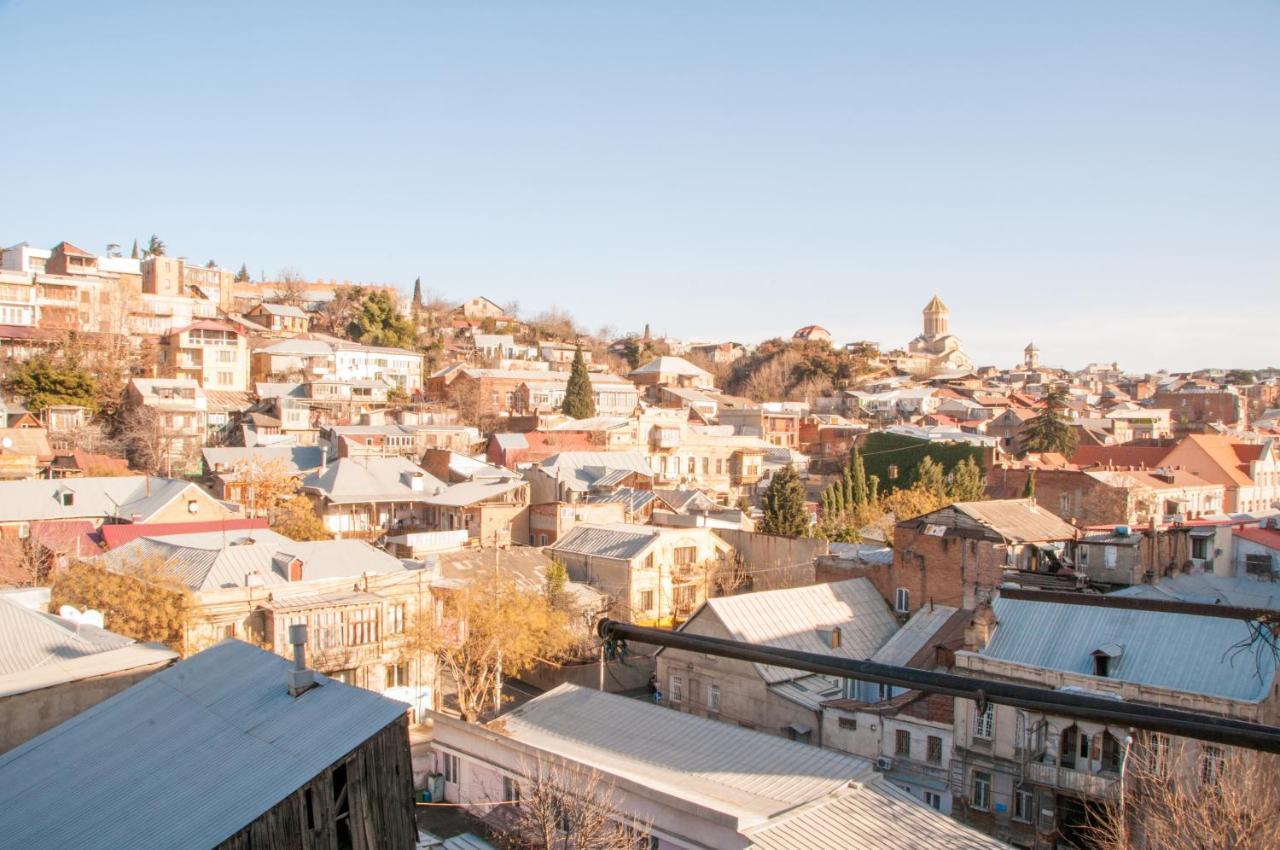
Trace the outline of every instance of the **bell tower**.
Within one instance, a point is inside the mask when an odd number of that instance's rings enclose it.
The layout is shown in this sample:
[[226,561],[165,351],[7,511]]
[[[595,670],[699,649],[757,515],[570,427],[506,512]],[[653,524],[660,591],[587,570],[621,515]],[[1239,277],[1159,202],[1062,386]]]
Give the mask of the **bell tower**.
[[923,335],[927,338],[933,338],[947,334],[949,325],[949,310],[936,294],[923,310],[924,324],[923,322],[924,331]]

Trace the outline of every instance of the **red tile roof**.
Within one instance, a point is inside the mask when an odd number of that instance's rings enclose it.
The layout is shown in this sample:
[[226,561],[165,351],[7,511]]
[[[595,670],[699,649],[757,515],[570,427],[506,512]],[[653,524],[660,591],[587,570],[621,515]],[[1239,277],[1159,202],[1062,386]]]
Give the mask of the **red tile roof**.
[[1171,447],[1139,446],[1127,444],[1104,446],[1079,445],[1071,458],[1071,462],[1083,468],[1112,466],[1117,467],[1158,468],[1171,450]]
[[101,526],[100,534],[107,549],[113,549],[136,538],[144,536],[163,536],[180,534],[225,531],[229,532],[252,529],[265,529],[269,527],[265,518],[251,519],[245,518],[216,521],[173,523],[138,523]]
[[68,242],[64,241],[53,247],[54,252],[60,251],[65,255],[92,258],[96,256]]
[[101,549],[92,536],[94,530],[94,523],[88,520],[60,521],[33,521],[30,526],[31,539],[52,552],[73,554],[85,557],[99,554]]
[[1280,530],[1255,527],[1238,528],[1233,532],[1233,536],[1273,549],[1280,550]]

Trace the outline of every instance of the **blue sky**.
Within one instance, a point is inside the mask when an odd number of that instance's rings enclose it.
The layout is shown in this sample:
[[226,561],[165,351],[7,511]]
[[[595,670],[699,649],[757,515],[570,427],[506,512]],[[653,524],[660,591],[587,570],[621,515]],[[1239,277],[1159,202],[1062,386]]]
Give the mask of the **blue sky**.
[[952,326],[980,363],[1011,363],[1033,337],[1047,362],[1073,368],[1098,359],[1137,369],[1280,364],[1280,3],[737,2],[297,3],[77,3],[0,1],[0,75],[7,119],[0,133],[0,243],[72,241],[92,251],[159,232],[173,253],[271,273],[290,265],[313,277],[423,284],[456,299],[480,293],[534,312],[556,304],[589,325],[756,342],[817,321],[838,337],[902,344],[919,331],[920,309],[935,291],[952,307]]

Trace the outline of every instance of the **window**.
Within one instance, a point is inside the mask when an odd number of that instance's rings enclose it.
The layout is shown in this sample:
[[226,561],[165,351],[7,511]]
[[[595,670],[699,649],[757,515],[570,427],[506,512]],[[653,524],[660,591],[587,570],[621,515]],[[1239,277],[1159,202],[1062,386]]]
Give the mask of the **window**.
[[971,805],[976,811],[990,811],[992,775],[988,772],[975,770],[973,774]]
[[1014,820],[1025,822],[1031,822],[1034,809],[1034,798],[1031,791],[1023,790],[1020,789],[1015,791],[1014,808],[1014,812],[1013,816]]
[[975,719],[974,736],[976,738],[987,740],[991,740],[993,736],[994,704],[988,703],[983,713],[977,714]]
[[702,473],[704,476],[709,474],[710,470],[710,457],[702,457]]
[[683,680],[681,676],[671,675],[669,683],[669,687],[670,699],[672,703],[681,703],[683,699]]
[[358,645],[372,643],[377,641],[377,611],[373,607],[351,611],[348,620],[349,640],[348,645]]
[[716,460],[716,474],[720,475],[724,474],[724,460],[721,458]]
[[707,706],[709,712],[720,712],[720,690],[718,685],[708,684]]
[[645,613],[652,612],[654,608],[654,590],[644,590],[639,593],[640,603],[640,610]]
[[697,560],[697,555],[698,551],[696,546],[683,546],[674,549],[674,564],[677,566],[686,566],[694,564]]
[[234,363],[236,359],[236,352],[233,350],[219,350],[217,353],[218,357],[217,359],[219,363]]
[[1080,546],[1077,550],[1077,558],[1079,566],[1086,567],[1089,565],[1089,557],[1090,547],[1086,546]]
[[895,610],[899,613],[907,613],[909,610],[909,592],[907,588],[903,587],[896,588],[895,599]]
[[502,800],[508,802],[518,802],[520,798],[519,784],[515,779],[509,776],[503,776],[503,785]]
[[877,684],[877,701],[884,701],[890,699],[892,696],[892,686],[884,683]]
[[460,780],[460,761],[457,755],[446,753],[444,755],[444,772],[445,782],[457,784]]
[[941,764],[942,758],[942,737],[931,735],[927,737],[927,748],[926,759],[931,764]]
[[400,662],[402,663],[386,666],[386,688],[399,687],[405,687],[409,685],[408,668],[407,662]]
[[857,730],[857,723],[856,718],[841,717],[837,719],[839,728],[849,730]]
[[1203,745],[1201,755],[1201,767],[1200,776],[1202,785],[1211,787],[1216,786],[1222,774],[1224,766],[1224,751],[1220,747],[1209,745]]
[[903,730],[897,730],[895,733],[895,755],[909,758],[911,749],[911,736],[909,731]]
[[1209,557],[1209,538],[1201,537],[1192,537],[1191,558],[1199,560],[1207,560]]
[[1093,652],[1094,670],[1094,676],[1099,677],[1107,677],[1109,669],[1109,657],[1106,653],[1099,651]]
[[390,634],[399,634],[404,632],[406,606],[403,602],[397,604],[393,604],[388,607],[388,615],[387,632]]
[[689,457],[687,463],[687,470],[688,474],[692,475],[696,474],[697,466],[696,467],[697,462],[695,457]]
[[1113,546],[1106,546],[1104,549],[1104,565],[1106,569],[1111,570],[1116,568],[1117,562],[1117,548]]
[[940,794],[930,791],[925,791],[925,803],[936,810],[940,810],[942,799]]

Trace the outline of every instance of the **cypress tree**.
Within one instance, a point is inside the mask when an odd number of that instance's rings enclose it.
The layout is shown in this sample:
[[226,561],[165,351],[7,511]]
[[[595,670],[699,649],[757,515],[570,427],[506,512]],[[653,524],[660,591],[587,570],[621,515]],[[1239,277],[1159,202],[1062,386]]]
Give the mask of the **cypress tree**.
[[832,484],[829,488],[833,495],[833,509],[841,515],[846,511],[847,507],[844,490],[839,481]]
[[132,248],[131,259],[140,259],[141,255],[137,239],[135,238]]
[[1022,491],[1021,497],[1025,499],[1035,499],[1035,469],[1031,469]]
[[775,474],[766,491],[763,502],[764,517],[761,528],[763,533],[794,538],[805,536],[809,529],[809,517],[805,508],[805,488],[793,466],[788,465]]
[[949,497],[955,501],[969,502],[982,500],[984,493],[984,477],[981,469],[971,457],[966,457],[956,465],[952,472],[949,489]]
[[414,285],[412,305],[415,311],[421,309],[423,305],[423,300],[421,282],[420,276],[415,281]]
[[870,475],[867,480],[868,498],[868,504],[876,504],[878,500],[878,491],[879,477],[875,475]]
[[831,516],[833,512],[833,487],[828,487],[822,494],[820,498],[821,510],[823,517],[827,518]]
[[866,479],[866,473],[861,451],[855,446],[851,451],[851,471],[853,494],[852,502],[859,507],[869,504]]
[[566,415],[576,419],[588,418],[596,415],[591,384],[581,349],[577,348],[575,353],[561,411]]

